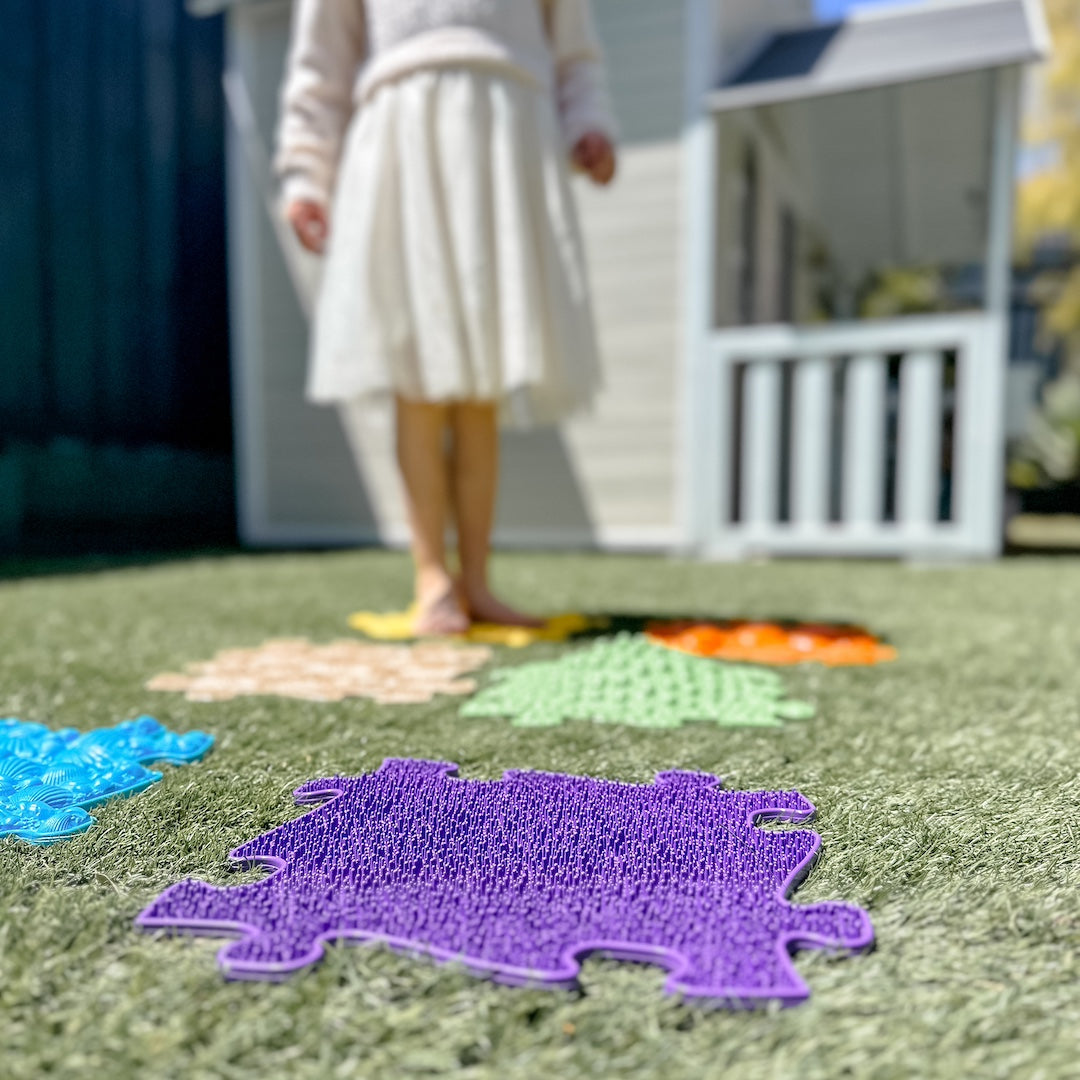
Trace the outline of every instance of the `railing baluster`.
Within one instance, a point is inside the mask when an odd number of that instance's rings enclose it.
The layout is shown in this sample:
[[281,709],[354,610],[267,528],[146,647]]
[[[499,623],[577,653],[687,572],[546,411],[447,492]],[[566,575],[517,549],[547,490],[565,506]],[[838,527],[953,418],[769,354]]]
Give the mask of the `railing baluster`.
[[751,527],[774,526],[778,515],[778,454],[780,443],[780,369],[777,361],[765,361],[752,364],[747,368],[744,385],[742,488],[743,520]]
[[907,355],[901,363],[898,453],[898,519],[903,529],[923,530],[937,522],[942,432],[941,399],[942,356],[938,351],[917,351]]
[[971,550],[979,557],[992,557],[999,552],[1002,511],[1003,485],[999,469],[988,467],[988,463],[1001,463],[1004,441],[1005,357],[1007,321],[1003,315],[989,318],[980,337],[963,343],[957,350],[955,418],[952,513],[954,521],[962,531]]
[[828,358],[813,357],[800,360],[795,367],[794,390],[794,424],[791,501],[793,522],[798,526],[820,527],[826,522],[828,514],[828,479],[830,442],[832,437],[831,410],[832,364]]
[[885,418],[886,362],[884,356],[868,354],[852,358],[847,369],[845,392],[842,516],[846,523],[856,528],[872,526],[882,521],[885,460],[884,422]]

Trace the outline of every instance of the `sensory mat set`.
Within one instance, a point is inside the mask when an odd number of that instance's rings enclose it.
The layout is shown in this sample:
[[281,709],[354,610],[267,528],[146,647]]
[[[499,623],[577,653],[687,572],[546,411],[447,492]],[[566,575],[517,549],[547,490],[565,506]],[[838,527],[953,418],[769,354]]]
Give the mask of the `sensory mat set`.
[[[163,777],[142,792],[89,808],[98,824],[63,841],[37,846],[12,835],[0,839],[0,1066],[5,1080],[76,1076],[319,1080],[393,1077],[554,1078],[833,1080],[837,1076],[1072,1080],[1080,1022],[1077,852],[1069,808],[1079,804],[1075,730],[1080,714],[1080,622],[1059,616],[1080,604],[1080,560],[1018,560],[966,567],[907,568],[888,563],[707,565],[660,558],[505,553],[494,560],[499,591],[526,609],[608,615],[605,630],[517,647],[464,641],[419,643],[491,650],[487,662],[454,678],[476,688],[411,704],[255,693],[202,702],[184,690],[146,691],[152,677],[272,640],[412,646],[412,640],[368,641],[344,624],[357,606],[389,611],[411,582],[405,555],[368,551],[205,556],[156,563],[26,568],[0,582],[0,715],[85,733],[148,713],[172,732],[213,734],[212,750],[189,765],[145,764]],[[667,656],[766,674],[782,692],[772,702],[813,702],[816,715],[765,727],[692,720],[657,729],[565,715],[556,723],[518,725],[516,708],[471,718],[460,712],[515,672],[588,652],[623,633]],[[882,632],[901,656],[875,666],[723,662],[640,640],[656,624],[790,627],[801,614],[804,626],[849,622]],[[504,811],[514,823],[522,877],[543,893],[534,914],[503,911],[516,862],[493,860],[488,838]],[[870,914],[877,950],[861,956],[859,921],[791,926],[786,914],[833,904]],[[715,966],[714,912],[738,912],[740,976]],[[240,918],[249,925],[205,936],[135,925],[144,909],[175,921]],[[390,792],[416,831],[380,849],[384,816],[354,813]],[[538,927],[529,985],[506,985],[524,927]],[[343,855],[321,841],[319,819],[349,817]],[[488,935],[472,933],[469,918],[485,902],[505,913]],[[461,890],[446,889],[458,854],[476,848]],[[433,922],[411,924],[416,889],[429,890]],[[669,772],[698,775],[694,791],[663,793]],[[313,901],[326,879],[343,901],[330,913]],[[749,975],[740,1008],[716,991]],[[579,777],[580,793],[543,790],[557,776]],[[784,953],[791,961],[810,998],[794,999]],[[789,833],[822,837],[811,867],[798,865],[811,845]],[[628,939],[592,949],[620,919]],[[737,803],[768,811],[747,829]],[[560,846],[548,861],[536,856],[551,835]],[[662,799],[678,797],[687,808],[671,818]],[[435,831],[430,806],[453,810]],[[291,968],[264,979],[259,963]],[[410,858],[428,852],[430,877]],[[461,953],[442,965],[430,949]]]
[[[766,821],[807,822],[815,808],[797,792],[727,792],[713,774],[660,771],[652,784],[635,785],[562,774],[511,770],[498,781],[459,779],[454,763],[388,758],[375,773],[311,781],[294,792],[298,805],[322,805],[229,853],[234,863],[271,869],[265,881],[221,888],[191,878],[172,887],[139,915],[140,927],[237,936],[219,952],[219,965],[230,979],[279,979],[320,959],[325,941],[374,941],[462,965],[499,982],[542,987],[576,986],[579,958],[593,953],[659,964],[668,970],[667,992],[730,1006],[798,1002],[809,994],[789,960],[795,948],[864,951],[874,940],[866,912],[841,903],[793,905],[788,897],[810,870],[821,841],[812,831],[763,831]],[[700,721],[720,727],[771,727],[813,716],[811,704],[788,698],[780,676],[766,665],[814,660],[831,666],[880,662],[896,655],[859,628],[660,622],[569,614],[556,617],[537,630],[482,625],[452,641],[412,641],[410,612],[354,615],[349,624],[379,641],[313,645],[305,639],[273,639],[256,648],[228,650],[149,680],[149,690],[183,692],[189,701],[211,702],[266,695],[325,702],[364,696],[381,705],[424,703],[441,694],[469,697],[459,709],[461,719],[503,719],[518,727],[547,727],[575,721],[664,730]],[[569,644],[562,656],[494,669],[479,692],[473,675],[496,657],[492,647],[519,650],[541,642]],[[763,663],[729,663],[728,651],[752,661],[755,646],[762,648]]]

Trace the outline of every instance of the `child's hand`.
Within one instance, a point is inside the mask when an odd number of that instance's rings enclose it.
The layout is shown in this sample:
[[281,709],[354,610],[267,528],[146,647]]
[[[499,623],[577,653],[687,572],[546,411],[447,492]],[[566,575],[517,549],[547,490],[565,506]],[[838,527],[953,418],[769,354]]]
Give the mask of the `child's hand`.
[[593,181],[600,185],[608,185],[613,179],[616,172],[616,157],[614,148],[611,142],[605,135],[595,132],[591,132],[584,135],[578,142],[574,148],[572,157],[575,164],[590,176]]
[[326,210],[320,203],[304,199],[298,199],[289,203],[286,209],[286,216],[303,247],[313,253],[321,255],[324,251],[329,230]]

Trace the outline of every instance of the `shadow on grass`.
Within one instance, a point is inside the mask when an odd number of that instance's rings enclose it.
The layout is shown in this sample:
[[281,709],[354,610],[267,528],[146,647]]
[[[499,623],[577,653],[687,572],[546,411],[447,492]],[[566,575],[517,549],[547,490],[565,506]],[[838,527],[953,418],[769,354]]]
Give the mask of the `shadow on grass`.
[[21,555],[0,556],[0,581],[55,576],[64,576],[101,573],[123,569],[155,566],[170,563],[229,557],[247,553],[240,548],[210,547],[196,549],[101,553],[81,555]]
[[110,552],[98,552],[82,555],[0,555],[0,581],[57,576],[65,576],[104,573],[118,570],[153,567],[168,564],[243,557],[253,559],[279,557],[287,555],[320,554],[329,549],[249,549],[239,546],[225,546],[217,545],[191,548]]

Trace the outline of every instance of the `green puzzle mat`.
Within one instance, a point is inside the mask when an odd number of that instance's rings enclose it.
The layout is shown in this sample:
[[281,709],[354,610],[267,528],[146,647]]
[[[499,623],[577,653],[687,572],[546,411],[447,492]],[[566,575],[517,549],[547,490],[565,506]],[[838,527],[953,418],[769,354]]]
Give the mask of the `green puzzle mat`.
[[786,699],[783,680],[772,670],[699,658],[650,644],[643,636],[620,633],[552,661],[531,663],[495,671],[492,684],[462,706],[460,716],[509,718],[515,726],[553,726],[570,719],[653,728],[677,728],[690,721],[708,721],[720,726],[779,727],[784,720],[803,719],[813,715],[813,707],[805,702]]

